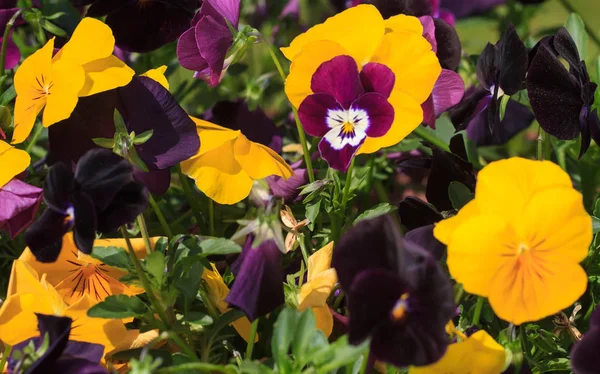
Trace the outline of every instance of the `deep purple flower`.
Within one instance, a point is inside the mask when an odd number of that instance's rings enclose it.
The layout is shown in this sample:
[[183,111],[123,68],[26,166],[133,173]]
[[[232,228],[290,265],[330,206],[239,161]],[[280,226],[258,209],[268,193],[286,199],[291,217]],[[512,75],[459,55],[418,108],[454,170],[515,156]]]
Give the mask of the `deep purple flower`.
[[0,204],[0,229],[7,231],[12,240],[33,221],[42,199],[42,189],[28,184],[18,179],[13,179],[0,188],[0,200],[3,204]]
[[255,237],[249,236],[238,259],[231,266],[231,270],[236,276],[232,287],[225,301],[244,312],[251,321],[269,313],[284,303],[283,283],[284,275],[282,260],[282,254],[273,240],[269,239],[261,243],[256,247],[251,246]]
[[[38,321],[38,328],[41,336],[26,340],[12,347],[12,354],[7,363],[8,374],[19,373],[32,374],[55,373],[82,374],[104,374],[109,372],[100,364],[104,351],[104,347],[97,344],[73,341],[69,341],[72,324],[71,318],[48,315],[36,314]],[[46,351],[31,366],[17,370],[22,363],[15,357],[14,352],[21,351],[31,343],[39,350],[46,335],[49,339],[49,345]]]
[[171,0],[167,1],[159,0],[70,0],[74,6],[82,6],[91,4],[87,12],[87,16],[96,17],[107,16],[105,22],[112,30],[118,47],[131,52],[146,52],[151,51],[177,39],[180,35],[188,29],[193,16],[199,4],[199,0]]
[[359,74],[356,62],[351,56],[341,55],[321,64],[313,76],[311,82],[311,89],[314,94],[307,96],[300,105],[298,111],[300,119],[307,133],[312,136],[323,137],[319,144],[320,154],[333,169],[346,171],[352,159],[367,137],[382,137],[388,132],[394,119],[394,107],[388,102],[395,80],[395,75],[387,66],[376,63],[367,63]]
[[427,250],[436,260],[440,260],[445,252],[446,246],[434,237],[433,232],[436,223],[442,220],[443,216],[431,205],[415,197],[407,197],[398,205],[398,213],[400,218],[401,224],[409,230],[405,235],[405,239],[414,243]]
[[48,207],[39,218],[25,231],[25,241],[39,262],[55,262],[60,252],[63,236],[68,230],[73,230],[75,243],[79,250],[87,254],[91,253],[96,232],[110,233],[122,225],[131,222],[146,208],[148,201],[148,193],[145,187],[133,179],[133,168],[129,162],[111,151],[104,149],[93,149],[86,153],[78,162],[74,174],[71,168],[60,161],[51,167],[44,183],[44,201]]
[[[531,52],[532,58],[527,77],[527,86],[531,106],[540,125],[546,132],[560,139],[574,139],[581,133],[582,139],[580,157],[586,152],[593,138],[600,145],[600,122],[596,109],[591,110],[597,85],[590,81],[585,62],[581,60],[575,43],[565,28],[561,28],[554,36],[544,38]],[[559,57],[565,60],[569,65],[569,71],[564,67]]]
[[574,374],[596,374],[599,372],[600,364],[600,355],[598,355],[598,347],[600,347],[600,308],[596,308],[592,314],[590,320],[590,325],[588,330],[580,341],[575,344],[571,351],[571,367]]
[[194,76],[204,80],[211,86],[216,86],[220,81],[223,70],[227,68],[225,61],[226,56],[233,43],[233,35],[227,24],[227,20],[236,30],[238,28],[240,7],[240,0],[204,0],[201,7],[192,20],[191,27],[181,35],[177,48],[177,54],[180,64],[185,68],[196,72]]
[[265,179],[270,188],[273,195],[284,199],[285,204],[290,204],[297,200],[302,186],[306,185],[309,182],[307,170],[303,168],[294,168],[292,165],[294,175],[286,180],[278,176],[270,176]]
[[509,25],[505,33],[496,45],[488,44],[480,56],[477,65],[477,74],[479,86],[472,90],[461,103],[450,111],[451,119],[458,131],[466,129],[468,137],[478,145],[501,145],[507,142],[512,136],[528,127],[535,118],[524,105],[510,99],[506,108],[504,119],[500,120],[500,98],[504,95],[513,95],[524,88],[528,64],[527,49],[516,33],[514,26]]
[[441,0],[440,6],[445,9],[451,12],[458,18],[463,18],[472,15],[485,12],[499,5],[504,4],[507,0]]
[[402,238],[390,216],[382,216],[374,219],[362,221],[343,235],[337,245],[333,255],[332,265],[336,270],[341,286],[347,296],[349,319],[349,341],[356,345],[371,336],[371,353],[375,359],[401,367],[411,365],[427,365],[439,360],[445,352],[448,344],[445,326],[455,313],[451,283],[439,264],[425,250]]
[[170,167],[195,155],[199,148],[200,142],[194,123],[173,97],[168,90],[152,79],[137,75],[127,86],[86,98],[81,98],[69,119],[60,122],[49,128],[50,149],[48,159],[49,164],[59,161],[69,164],[74,163],[87,151],[98,147],[91,139],[96,138],[112,138],[115,132],[113,113],[117,108],[123,117],[128,132],[134,131],[137,135],[149,130],[154,130],[152,137],[146,143],[135,146],[136,151],[150,171],[135,170],[135,179],[145,184],[152,193],[161,195],[166,192],[170,184]]

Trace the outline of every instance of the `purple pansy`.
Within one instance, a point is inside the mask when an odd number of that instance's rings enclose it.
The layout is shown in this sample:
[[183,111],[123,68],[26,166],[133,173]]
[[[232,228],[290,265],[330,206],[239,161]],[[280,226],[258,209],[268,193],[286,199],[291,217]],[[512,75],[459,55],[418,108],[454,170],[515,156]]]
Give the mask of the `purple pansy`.
[[600,308],[597,307],[592,314],[590,320],[590,326],[588,330],[580,341],[576,342],[571,351],[571,366],[574,374],[590,374],[599,372],[600,364],[600,355],[598,355],[598,347],[600,347]]
[[352,159],[367,137],[382,137],[389,131],[394,119],[394,108],[388,101],[395,82],[395,75],[387,66],[376,63],[367,63],[360,73],[354,59],[346,55],[341,55],[321,64],[312,77],[311,84],[312,95],[307,96],[299,107],[298,113],[305,130],[311,136],[323,137],[319,144],[320,154],[332,168],[346,172]]
[[42,199],[42,189],[28,184],[18,179],[13,179],[0,188],[0,200],[3,204],[0,204],[0,229],[7,231],[12,240],[33,221],[39,206]]
[[193,18],[190,29],[182,34],[177,45],[177,55],[180,63],[184,68],[195,71],[195,77],[205,80],[210,86],[216,86],[220,81],[223,70],[227,68],[225,61],[226,56],[233,43],[233,36],[227,24],[228,21],[236,30],[239,22],[240,0],[204,0],[200,9]]

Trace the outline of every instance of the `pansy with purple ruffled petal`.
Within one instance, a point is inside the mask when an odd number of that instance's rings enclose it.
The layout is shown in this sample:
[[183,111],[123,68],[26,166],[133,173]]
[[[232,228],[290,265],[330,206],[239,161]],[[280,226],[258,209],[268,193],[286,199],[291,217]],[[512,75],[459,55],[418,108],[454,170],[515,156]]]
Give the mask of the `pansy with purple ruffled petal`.
[[321,64],[311,79],[311,88],[314,93],[306,97],[299,107],[298,114],[306,132],[311,135],[324,138],[318,143],[321,156],[328,162],[329,166],[337,170],[346,171],[352,159],[367,137],[377,138],[383,136],[389,131],[394,119],[394,107],[388,102],[395,80],[395,74],[385,65],[374,63],[367,63],[359,74],[355,60],[349,56],[341,55]]
[[598,355],[598,348],[600,345],[600,308],[596,307],[590,318],[590,326],[587,332],[583,336],[583,338],[574,345],[571,351],[571,366],[574,374],[587,374],[598,373],[598,369],[600,368],[600,355]]
[[233,43],[233,36],[227,24],[228,21],[236,30],[239,22],[240,0],[204,0],[200,9],[193,18],[190,29],[183,33],[179,40],[177,48],[177,55],[180,63],[184,68],[195,71],[194,77],[205,80],[210,86],[216,86],[220,81],[223,70],[227,68],[225,61],[226,56]]
[[0,200],[3,204],[0,204],[0,229],[7,231],[12,240],[33,221],[42,199],[42,189],[28,184],[18,179],[13,179],[9,182],[0,188]]

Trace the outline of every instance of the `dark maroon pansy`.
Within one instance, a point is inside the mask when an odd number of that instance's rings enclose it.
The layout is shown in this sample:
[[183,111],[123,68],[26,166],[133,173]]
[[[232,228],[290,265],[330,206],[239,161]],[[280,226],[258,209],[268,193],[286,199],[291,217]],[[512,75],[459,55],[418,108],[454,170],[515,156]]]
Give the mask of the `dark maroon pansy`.
[[443,216],[431,205],[415,197],[408,197],[399,203],[398,212],[401,224],[409,230],[405,235],[405,239],[414,243],[427,250],[435,259],[440,260],[445,252],[446,246],[435,238],[433,231],[436,223],[442,220]]
[[50,147],[48,159],[49,164],[61,161],[69,165],[76,162],[86,151],[98,147],[91,139],[96,138],[113,138],[115,131],[113,112],[117,108],[123,117],[127,130],[139,134],[152,129],[154,134],[146,143],[135,146],[136,151],[148,168],[148,173],[135,169],[135,179],[145,184],[152,193],[161,195],[166,192],[170,184],[170,167],[193,156],[198,151],[200,144],[195,125],[184,110],[164,87],[150,78],[140,76],[134,78],[127,86],[86,98],[81,98],[69,119],[59,122],[49,128],[49,139]]
[[238,29],[240,6],[240,0],[204,0],[201,7],[192,20],[191,27],[181,35],[177,47],[177,55],[180,63],[184,68],[195,71],[195,77],[205,80],[210,86],[216,86],[220,81],[223,70],[227,68],[225,61],[226,56],[234,41],[232,33],[228,26],[227,20],[234,29]]
[[376,63],[367,63],[359,74],[357,64],[351,56],[341,55],[321,64],[312,77],[311,84],[312,95],[307,96],[299,106],[298,113],[305,130],[311,136],[322,137],[319,146],[320,154],[332,168],[346,172],[352,159],[367,137],[382,137],[389,131],[394,119],[394,107],[387,101],[395,84],[395,75],[387,66]]
[[282,260],[282,254],[273,240],[267,240],[254,247],[252,245],[254,237],[250,236],[247,240],[239,257],[231,266],[231,270],[236,276],[232,287],[225,300],[231,305],[243,311],[251,321],[269,313],[284,303],[283,283],[284,275]]
[[25,232],[25,242],[39,262],[55,262],[61,250],[63,236],[69,229],[73,231],[75,244],[81,252],[89,254],[92,250],[96,232],[107,233],[113,232],[120,226],[131,222],[146,209],[148,201],[148,193],[145,187],[134,180],[132,165],[126,160],[109,150],[103,149],[94,149],[87,152],[78,162],[74,174],[71,167],[61,162],[57,163],[50,168],[44,184],[44,201],[48,208]]
[[6,230],[12,240],[29,225],[34,219],[42,199],[42,189],[28,184],[18,179],[13,179],[0,188],[0,222],[0,230]]
[[479,57],[477,64],[477,74],[479,86],[471,90],[461,103],[449,111],[452,121],[457,130],[466,130],[468,137],[478,145],[501,145],[507,142],[512,136],[528,127],[532,122],[534,117],[525,106],[510,99],[506,108],[504,119],[500,120],[500,98],[504,95],[513,95],[525,87],[525,77],[527,72],[528,60],[527,49],[517,34],[513,25],[509,25],[501,39],[494,45],[489,43]]
[[[79,342],[69,340],[72,324],[71,318],[50,315],[36,314],[38,322],[39,337],[31,338],[12,347],[13,354],[8,358],[7,369],[9,374],[20,373],[33,374],[54,373],[77,374],[107,374],[107,371],[100,363],[104,353],[104,347],[98,344]],[[46,334],[48,337],[49,345],[45,352],[28,367],[23,368],[21,360],[24,356],[19,359],[15,358],[14,352],[21,351],[31,343],[38,349],[42,346]],[[21,370],[16,371],[17,367]]]
[[115,37],[116,45],[121,49],[132,52],[146,52],[151,51],[177,39],[180,35],[188,29],[194,14],[199,4],[199,0],[171,0],[167,1],[159,0],[71,0],[72,4],[76,6],[90,5],[86,16],[97,17],[107,16],[105,22],[112,30]]
[[[600,122],[596,109],[592,110],[597,85],[590,81],[585,62],[581,60],[575,43],[565,28],[561,28],[554,36],[544,38],[531,52],[532,58],[527,77],[527,87],[531,106],[540,125],[546,132],[560,139],[574,139],[581,133],[582,140],[579,158],[586,152],[593,138],[600,145]],[[565,60],[569,65],[569,71],[563,65],[559,57]]]
[[391,217],[384,216],[373,219],[361,221],[342,236],[333,255],[332,265],[336,270],[342,288],[346,294],[349,319],[349,342],[357,344],[371,337],[370,350],[375,359],[401,367],[411,365],[428,365],[440,359],[446,351],[448,340],[444,325],[456,314],[451,282],[438,263],[428,252],[414,244],[403,239]]
[[576,342],[571,351],[571,367],[574,374],[597,374],[600,369],[600,356],[598,353],[598,347],[600,347],[600,308],[596,308],[592,314],[590,320],[590,326],[588,330],[580,341]]

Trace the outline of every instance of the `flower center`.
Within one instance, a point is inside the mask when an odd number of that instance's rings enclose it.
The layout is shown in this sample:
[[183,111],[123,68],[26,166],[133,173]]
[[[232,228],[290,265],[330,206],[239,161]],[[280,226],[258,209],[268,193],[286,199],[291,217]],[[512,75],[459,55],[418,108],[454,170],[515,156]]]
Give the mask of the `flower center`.
[[393,308],[391,315],[393,321],[398,322],[404,322],[408,316],[408,302],[409,294],[405,292],[396,303]]
[[343,130],[342,130],[344,134],[353,133],[354,131],[354,126],[353,124],[349,122],[345,122],[342,126],[343,126]]
[[93,275],[96,271],[96,266],[95,264],[87,263],[89,264],[82,265],[81,270],[82,273],[84,278],[88,278]]
[[527,244],[521,243],[520,243],[517,250],[517,255],[520,255],[525,252],[529,250],[530,248]]
[[64,219],[64,223],[69,229],[74,225],[75,215],[74,207],[71,204],[66,210],[64,213],[66,214],[66,217]]

